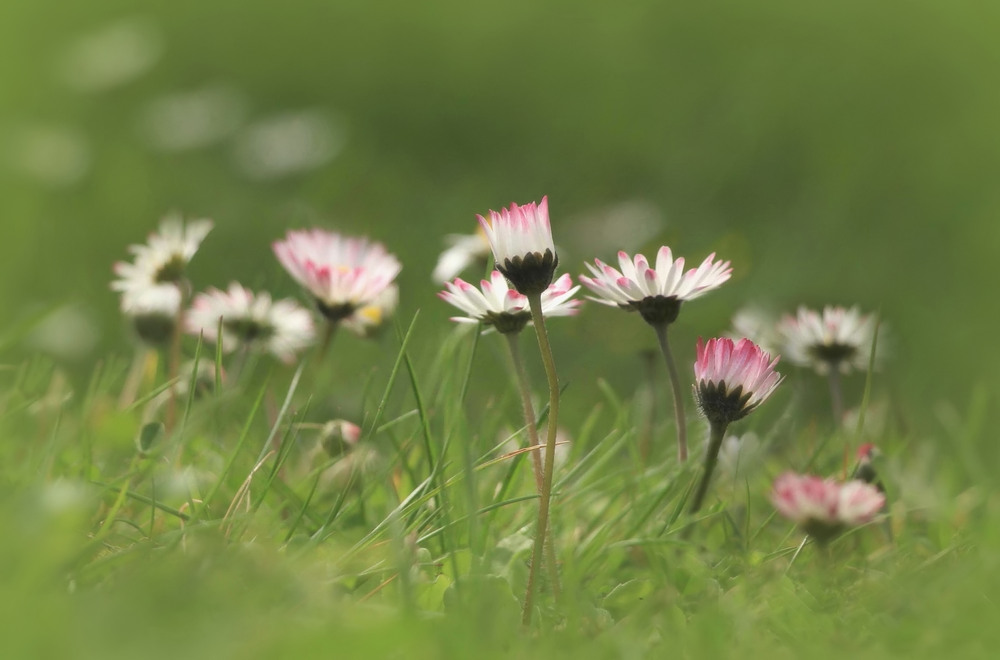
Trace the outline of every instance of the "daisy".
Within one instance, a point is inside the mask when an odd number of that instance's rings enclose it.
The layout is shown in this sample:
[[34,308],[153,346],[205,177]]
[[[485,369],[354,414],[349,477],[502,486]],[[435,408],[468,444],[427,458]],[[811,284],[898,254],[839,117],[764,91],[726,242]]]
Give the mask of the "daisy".
[[490,219],[477,216],[495,258],[496,267],[511,283],[517,291],[525,295],[540,294],[551,284],[558,261],[549,221],[547,196],[537,205],[533,202],[520,206],[512,203],[509,209],[502,209],[499,213],[489,210]]
[[650,267],[645,255],[637,254],[632,258],[622,250],[618,255],[620,271],[595,258],[595,265],[585,264],[594,277],[580,276],[579,280],[597,296],[592,299],[603,304],[619,307],[628,311],[637,311],[651,325],[669,324],[677,319],[682,301],[695,299],[718,287],[730,278],[732,270],[729,261],[716,261],[714,253],[709,255],[698,267],[684,271],[685,260],[681,257],[674,259],[670,248],[664,245],[658,252],[654,270]]
[[450,246],[440,255],[432,275],[432,281],[443,284],[450,281],[471,265],[477,262],[481,262],[485,268],[485,261],[490,253],[490,244],[482,227],[478,226],[478,231],[471,235],[461,235],[453,234],[445,237]]
[[775,481],[771,495],[772,502],[779,513],[796,523],[809,535],[823,545],[847,528],[858,526],[871,521],[885,505],[885,496],[874,486],[859,480],[852,480],[844,483],[809,475],[801,475],[789,472],[782,475]]
[[781,381],[781,375],[773,369],[780,359],[771,360],[769,355],[748,339],[742,339],[737,342],[727,338],[710,339],[706,345],[700,337],[697,346],[697,358],[694,367],[696,381],[695,392],[700,410],[710,423],[727,425],[744,417],[770,396]]
[[132,245],[128,249],[134,256],[133,262],[117,262],[114,266],[114,271],[120,278],[112,282],[111,289],[121,292],[154,284],[175,283],[182,283],[185,268],[199,248],[201,243],[213,227],[213,223],[206,219],[195,220],[185,223],[179,214],[171,214],[161,221],[159,231],[151,234],[146,244]]
[[284,240],[276,241],[272,246],[276,257],[289,274],[315,297],[320,312],[332,323],[337,323],[349,317],[358,309],[372,302],[390,285],[401,270],[401,265],[394,255],[388,253],[381,243],[371,242],[366,238],[345,237],[337,233],[318,228],[310,230],[289,231]]
[[[503,334],[519,332],[531,321],[531,314],[527,297],[512,289],[500,271],[493,271],[490,280],[482,280],[480,289],[458,278],[446,284],[446,290],[438,293],[439,297],[467,314],[450,318],[455,322],[475,324],[482,323]],[[542,314],[547,317],[576,315],[581,301],[571,298],[581,287],[572,285],[572,279],[568,274],[564,274],[547,288],[541,295]]]
[[790,360],[799,365],[812,367],[817,373],[827,376],[830,392],[833,415],[838,424],[844,419],[844,407],[840,380],[841,374],[848,374],[853,369],[866,370],[876,336],[876,322],[873,316],[861,314],[857,307],[849,308],[826,306],[820,313],[802,306],[795,316],[786,315],[778,324],[777,331],[784,343],[785,351]]
[[848,373],[853,369],[863,370],[867,368],[875,332],[875,321],[871,315],[862,314],[857,307],[848,308],[827,305],[820,313],[802,306],[798,308],[795,316],[787,315],[778,323],[777,330],[784,342],[784,353],[793,363],[814,368],[820,375],[833,371]]
[[233,281],[226,291],[213,288],[196,295],[185,320],[185,328],[189,333],[200,334],[207,340],[214,343],[218,338],[221,319],[221,338],[223,350],[229,352],[244,347],[270,352],[284,362],[293,362],[296,354],[310,345],[314,338],[313,323],[309,312],[291,299],[273,301],[269,293],[264,292],[256,294]]
[[735,342],[727,338],[715,338],[706,343],[699,338],[697,346],[697,358],[694,367],[696,381],[695,396],[700,410],[710,423],[710,436],[703,475],[692,503],[692,512],[698,511],[703,501],[714,470],[725,433],[730,423],[743,418],[757,407],[774,392],[781,380],[780,374],[774,370],[779,358],[772,359],[748,338]]
[[679,375],[670,350],[667,332],[669,326],[677,319],[682,302],[697,298],[720,286],[730,278],[732,270],[729,261],[716,261],[713,252],[698,267],[684,271],[685,260],[681,257],[675,259],[669,246],[662,246],[657,253],[655,269],[650,268],[647,258],[640,253],[631,258],[624,250],[618,253],[619,271],[596,258],[593,265],[586,264],[593,277],[581,275],[579,280],[595,294],[591,299],[606,305],[618,307],[627,311],[637,311],[655,331],[671,380],[677,435],[679,461],[685,461],[688,456],[685,414]]

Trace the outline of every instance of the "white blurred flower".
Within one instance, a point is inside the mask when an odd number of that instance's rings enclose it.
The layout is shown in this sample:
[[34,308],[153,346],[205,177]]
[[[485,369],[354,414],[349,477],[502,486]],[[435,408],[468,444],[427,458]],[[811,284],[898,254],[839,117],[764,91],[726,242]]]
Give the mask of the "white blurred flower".
[[762,467],[764,459],[764,448],[758,436],[751,431],[740,436],[728,435],[723,442],[718,457],[719,469],[733,479],[742,481],[749,478]]
[[185,223],[179,214],[174,213],[167,216],[161,221],[158,232],[151,233],[146,244],[131,245],[128,249],[134,256],[133,262],[117,262],[114,266],[114,271],[120,277],[110,285],[113,290],[124,292],[136,288],[145,288],[155,285],[167,283],[181,283],[184,269],[199,248],[201,243],[212,228],[213,224],[210,220],[204,219],[189,221]]
[[726,334],[730,339],[737,340],[743,338],[749,338],[766,352],[773,355],[778,353],[780,341],[775,329],[775,320],[773,316],[761,308],[752,306],[745,306],[736,311],[731,320],[732,330]]
[[237,137],[234,154],[238,166],[244,175],[253,180],[268,180],[282,178],[316,169],[330,162],[339,152],[346,141],[344,129],[330,120],[326,114],[317,109],[286,113],[258,121],[246,127]]
[[485,262],[490,253],[490,245],[483,230],[480,226],[476,234],[464,235],[451,234],[446,237],[449,247],[440,255],[432,275],[432,279],[435,283],[442,284],[450,281],[459,275],[468,267],[478,262],[482,262],[485,268]]
[[68,86],[82,92],[102,92],[128,83],[149,71],[161,57],[163,50],[163,39],[159,26],[147,19],[135,17],[117,21],[82,36],[68,46],[59,61],[59,75]]
[[79,182],[90,169],[92,159],[91,148],[86,138],[79,130],[66,126],[36,124],[11,128],[3,149],[7,167],[42,184],[55,188],[69,187]]
[[195,89],[165,95],[151,101],[143,113],[140,125],[145,139],[153,148],[168,152],[178,152],[206,147],[218,143],[231,135],[237,130],[245,115],[245,102],[241,94],[226,85],[211,85]]
[[67,304],[56,309],[44,317],[32,331],[28,341],[33,348],[63,359],[79,359],[90,353],[95,347],[100,338],[100,331],[91,313],[80,304]]
[[795,316],[786,315],[778,324],[778,331],[784,341],[784,353],[789,360],[802,366],[812,366],[819,374],[827,374],[832,368],[847,374],[853,369],[867,370],[875,329],[874,316],[862,314],[857,307],[847,308],[827,305],[820,313],[802,306],[798,308]]
[[185,319],[185,328],[189,333],[202,335],[207,342],[216,343],[221,319],[222,349],[228,352],[244,346],[249,348],[268,352],[285,362],[293,362],[298,354],[313,342],[315,334],[311,314],[292,299],[272,300],[268,292],[254,293],[233,281],[226,292],[213,288],[196,295]]

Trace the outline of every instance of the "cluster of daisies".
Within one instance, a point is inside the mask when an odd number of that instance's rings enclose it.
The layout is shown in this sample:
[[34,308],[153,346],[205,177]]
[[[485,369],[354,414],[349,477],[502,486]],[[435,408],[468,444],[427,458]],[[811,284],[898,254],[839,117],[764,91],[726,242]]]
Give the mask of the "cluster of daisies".
[[[121,311],[131,322],[139,338],[152,346],[166,345],[179,331],[201,336],[206,342],[219,344],[225,353],[241,350],[269,353],[285,362],[293,362],[302,351],[317,342],[317,332],[312,313],[295,299],[274,300],[268,292],[255,292],[234,281],[225,290],[210,288],[192,295],[185,269],[212,228],[211,220],[185,221],[173,214],[164,219],[145,244],[129,246],[134,260],[113,265],[117,277],[111,288],[121,293]],[[396,308],[399,291],[393,282],[402,265],[380,244],[361,238],[345,238],[334,232],[316,229],[307,231],[290,231],[284,239],[273,243],[274,254],[291,276],[312,294],[317,309],[330,323],[331,328],[341,326],[365,338],[374,335]]]
[[[578,314],[582,302],[574,297],[582,286],[589,290],[591,300],[637,314],[654,330],[672,383],[679,461],[687,460],[684,380],[672,357],[668,329],[678,320],[682,304],[717,289],[731,278],[732,265],[711,254],[692,269],[666,245],[660,248],[653,263],[641,254],[618,253],[617,268],[596,258],[576,285],[570,275],[554,276],[559,263],[550,223],[547,198],[536,204],[515,205],[480,217],[476,234],[450,237],[451,246],[441,257],[433,276],[446,284],[438,296],[465,314],[452,319],[505,336],[521,389],[525,426],[539,494],[539,522],[525,617],[529,617],[535,565],[542,565],[543,540],[548,534],[548,518],[559,395],[558,381],[544,319]],[[363,336],[372,336],[397,306],[400,263],[382,244],[321,229],[290,231],[272,246],[277,260],[313,301],[312,311],[291,299],[273,300],[268,293],[254,293],[237,283],[191,295],[185,268],[212,227],[211,221],[169,217],[144,245],[130,247],[135,260],[116,264],[113,288],[121,293],[121,307],[141,338],[156,345],[185,331],[221,344],[222,350],[266,351],[289,363],[324,334],[323,346],[341,325]],[[828,307],[819,312],[804,308],[772,325],[745,316],[734,323],[742,336],[699,339],[692,381],[696,405],[709,424],[710,436],[699,483],[690,501],[692,513],[702,507],[727,427],[751,413],[774,393],[782,381],[772,343],[789,359],[830,377],[835,412],[839,413],[839,374],[867,366],[875,335],[875,320],[853,308]],[[778,510],[822,543],[841,529],[871,520],[884,505],[884,495],[864,480],[840,482],[787,473],[775,483],[772,498]],[[539,439],[517,338],[527,326],[533,327],[548,380],[550,398],[546,441]],[[488,261],[491,253],[496,268],[477,287],[456,276],[471,266]],[[549,566],[556,580],[554,559]]]

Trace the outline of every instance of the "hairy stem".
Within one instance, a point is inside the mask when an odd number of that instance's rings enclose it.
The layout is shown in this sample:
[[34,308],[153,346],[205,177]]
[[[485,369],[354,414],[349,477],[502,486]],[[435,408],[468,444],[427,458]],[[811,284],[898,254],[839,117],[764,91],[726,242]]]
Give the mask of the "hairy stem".
[[[530,384],[524,366],[518,341],[519,333],[513,332],[504,335],[507,340],[510,355],[517,377],[520,394],[525,425],[528,429],[529,447],[540,447],[535,413],[531,398]],[[546,531],[545,548],[545,559],[554,594],[559,598],[559,586],[558,573],[551,528]],[[544,488],[543,474],[544,470],[543,460],[539,449],[530,452],[537,492],[541,495]]]
[[706,455],[703,474],[691,505],[690,513],[695,513],[700,510],[709,486],[717,461],[719,451],[728,425],[714,422],[710,426],[710,440],[707,454]]
[[664,323],[652,326],[656,332],[660,347],[670,376],[677,432],[678,452],[678,458],[681,463],[686,462],[688,454],[685,413],[680,378],[670,349],[667,335],[668,325]]
[[[549,526],[550,505],[559,404],[559,383],[541,309],[541,293],[536,293],[527,296],[542,359],[547,377],[550,397],[542,485],[540,496],[538,523],[533,547],[532,558],[522,616],[522,622],[525,626],[530,625],[533,610],[538,566],[542,563],[542,557]],[[553,582],[553,591],[558,592],[558,584]]]

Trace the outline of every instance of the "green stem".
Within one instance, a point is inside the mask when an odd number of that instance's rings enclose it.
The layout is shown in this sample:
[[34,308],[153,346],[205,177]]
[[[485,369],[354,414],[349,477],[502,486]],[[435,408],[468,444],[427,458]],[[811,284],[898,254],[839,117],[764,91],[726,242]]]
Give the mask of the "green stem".
[[[537,447],[539,443],[537,428],[537,422],[531,399],[530,386],[518,342],[519,333],[513,332],[504,335],[517,379],[521,400],[524,421],[528,431],[530,447]],[[537,450],[530,452],[537,491],[540,495],[544,488],[543,481],[543,465],[541,453]]]
[[707,454],[705,460],[704,471],[696,492],[690,509],[691,513],[696,513],[702,506],[713,473],[716,465],[719,451],[728,425],[713,422],[710,426],[710,440]]
[[835,423],[839,428],[843,419],[843,400],[839,365],[832,364],[828,373],[828,378],[830,390],[832,409]]
[[[535,537],[521,623],[526,626],[530,625],[533,610],[536,585],[537,567],[541,564],[545,541],[549,527],[550,502],[554,463],[554,454],[558,419],[559,397],[559,385],[553,357],[544,322],[541,306],[541,292],[527,295],[542,359],[546,372],[550,397],[542,486],[540,494],[538,524]],[[554,592],[558,590],[557,584],[553,583]]]
[[168,434],[172,432],[176,421],[177,413],[177,389],[175,381],[178,377],[181,357],[181,339],[183,332],[183,322],[187,301],[186,286],[179,285],[181,292],[181,300],[175,318],[173,332],[169,349],[167,381],[171,383],[165,423],[165,429]]
[[663,323],[654,326],[662,353],[670,376],[677,432],[678,452],[678,458],[681,463],[686,462],[688,454],[685,414],[680,379],[669,345],[667,334],[668,324]]
[[[524,421],[528,431],[529,441],[529,447],[540,447],[535,413],[531,398],[530,384],[524,366],[518,341],[519,333],[513,332],[505,334],[511,358],[517,378],[520,392]],[[546,532],[545,547],[545,559],[550,580],[556,599],[560,594],[560,589],[556,559],[551,528]],[[544,468],[540,451],[536,449],[530,452],[537,491],[540,496],[544,489]]]

